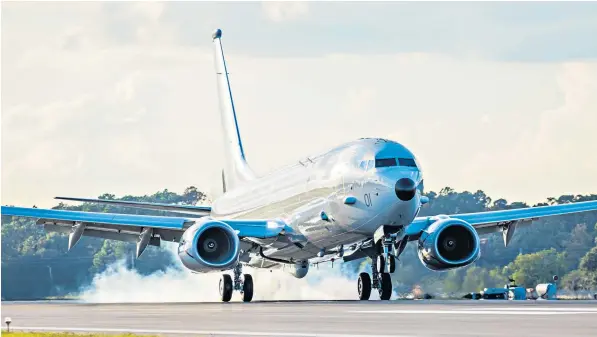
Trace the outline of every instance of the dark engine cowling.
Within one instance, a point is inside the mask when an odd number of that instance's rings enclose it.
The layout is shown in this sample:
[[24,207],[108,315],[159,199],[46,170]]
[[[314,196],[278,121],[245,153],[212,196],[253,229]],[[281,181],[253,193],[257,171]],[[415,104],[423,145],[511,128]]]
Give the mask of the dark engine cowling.
[[475,229],[468,223],[460,219],[448,218],[444,218],[435,222],[424,230],[418,241],[418,254],[421,261],[426,267],[432,270],[439,271],[452,269],[468,265],[476,261],[480,255],[480,242],[479,237]]
[[212,219],[199,219],[198,222],[185,231],[181,239],[178,250],[178,254],[184,266],[193,271],[204,273],[215,271],[227,270],[235,267],[238,262],[239,250],[239,239],[237,234],[228,224]]

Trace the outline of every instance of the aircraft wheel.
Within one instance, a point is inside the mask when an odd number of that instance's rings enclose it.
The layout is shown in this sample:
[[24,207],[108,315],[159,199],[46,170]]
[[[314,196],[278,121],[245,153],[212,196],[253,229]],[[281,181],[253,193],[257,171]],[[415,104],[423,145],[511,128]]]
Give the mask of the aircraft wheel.
[[251,275],[249,274],[244,274],[243,293],[243,301],[245,302],[249,302],[252,300],[253,294],[253,280]]
[[388,256],[389,262],[389,273],[393,274],[395,272],[396,266],[396,260],[394,256],[390,255]]
[[380,286],[378,290],[379,291],[380,299],[383,300],[389,300],[392,294],[392,283],[391,278],[389,273],[381,273],[379,274],[380,282]]
[[359,274],[358,281],[358,290],[359,300],[369,300],[371,292],[372,284],[371,279],[368,273],[363,272]]
[[233,285],[232,281],[231,276],[227,274],[223,274],[219,282],[219,291],[221,299],[224,302],[229,302],[232,296],[233,289]]

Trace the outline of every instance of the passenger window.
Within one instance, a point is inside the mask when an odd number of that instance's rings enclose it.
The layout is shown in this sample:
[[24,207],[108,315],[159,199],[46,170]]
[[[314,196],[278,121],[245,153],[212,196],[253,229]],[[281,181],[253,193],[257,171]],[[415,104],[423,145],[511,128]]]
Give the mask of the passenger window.
[[417,167],[417,166],[414,159],[408,158],[398,158],[399,164],[400,166],[413,167]]
[[384,158],[380,159],[375,159],[375,166],[376,168],[385,167],[396,166],[396,159],[394,158]]

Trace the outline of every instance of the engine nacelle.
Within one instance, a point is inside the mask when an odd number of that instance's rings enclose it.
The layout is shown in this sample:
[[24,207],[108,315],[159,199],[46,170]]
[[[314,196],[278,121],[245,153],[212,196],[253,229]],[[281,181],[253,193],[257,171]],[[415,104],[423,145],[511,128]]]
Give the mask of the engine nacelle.
[[480,255],[480,239],[475,229],[468,223],[460,219],[448,218],[441,218],[423,231],[418,241],[418,256],[422,263],[428,268],[432,270],[439,271],[452,269],[468,265],[476,261]]
[[309,263],[306,261],[303,262],[290,265],[291,264],[288,264],[284,265],[284,270],[296,278],[300,279],[306,276],[309,270]]
[[206,273],[209,272],[227,270],[235,267],[238,262],[239,250],[239,238],[235,231],[228,224],[209,218],[202,218],[192,226],[186,230],[181,239],[178,250],[178,255],[185,267],[196,272]]

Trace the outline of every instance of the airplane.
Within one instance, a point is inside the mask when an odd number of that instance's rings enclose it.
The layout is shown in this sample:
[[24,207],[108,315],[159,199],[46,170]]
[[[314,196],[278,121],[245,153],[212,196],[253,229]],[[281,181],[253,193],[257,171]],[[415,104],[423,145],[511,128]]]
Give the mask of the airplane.
[[542,217],[597,210],[597,201],[474,213],[418,217],[421,207],[430,201],[424,194],[423,170],[419,161],[412,152],[400,143],[382,138],[361,138],[333,148],[323,153],[303,158],[295,163],[263,176],[256,175],[247,162],[241,138],[221,40],[223,32],[218,28],[212,35],[221,119],[223,130],[225,163],[222,172],[222,188],[224,193],[209,206],[183,205],[69,197],[55,197],[59,199],[174,212],[181,216],[155,216],[102,213],[2,206],[2,215],[35,218],[46,230],[69,234],[69,251],[84,236],[136,243],[136,257],[140,257],[148,245],[159,246],[162,241],[178,243],[178,256],[185,267],[196,273],[224,272],[219,281],[219,293],[222,302],[230,301],[234,290],[240,292],[245,303],[252,300],[254,287],[251,275],[242,273],[243,266],[272,269],[280,268],[298,278],[306,277],[310,266],[323,262],[350,261],[365,258],[371,258],[371,273],[363,272],[358,276],[357,291],[359,300],[369,300],[373,288],[377,291],[381,300],[389,300],[392,294],[391,274],[396,271],[396,260],[409,242],[416,242],[419,260],[427,268],[438,272],[468,266],[480,257],[480,236],[501,231],[505,246],[509,244],[516,229]]

